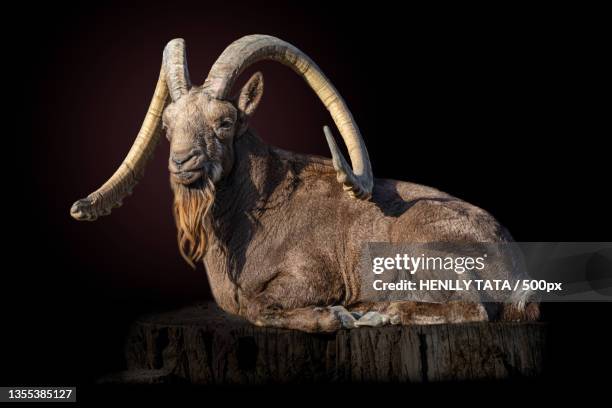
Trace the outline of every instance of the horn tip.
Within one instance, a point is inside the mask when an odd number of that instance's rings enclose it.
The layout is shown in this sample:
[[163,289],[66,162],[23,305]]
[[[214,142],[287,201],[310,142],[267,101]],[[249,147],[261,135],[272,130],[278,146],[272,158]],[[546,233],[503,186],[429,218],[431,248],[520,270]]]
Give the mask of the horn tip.
[[180,49],[184,49],[185,47],[185,40],[182,38],[174,38],[168,42],[164,48],[163,55],[164,59],[168,58],[172,50]]
[[171,40],[166,44],[168,45],[180,45],[185,43],[185,42],[184,38],[182,38],[178,37],[180,38],[175,38]]
[[92,202],[88,198],[84,198],[76,201],[70,209],[70,213],[71,217],[78,221],[95,221],[98,217],[98,216],[92,207]]

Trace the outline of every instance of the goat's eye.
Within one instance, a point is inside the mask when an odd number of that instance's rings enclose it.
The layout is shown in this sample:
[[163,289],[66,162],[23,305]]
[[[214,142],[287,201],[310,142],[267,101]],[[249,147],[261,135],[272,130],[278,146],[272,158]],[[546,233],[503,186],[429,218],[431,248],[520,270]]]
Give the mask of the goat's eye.
[[223,119],[219,124],[218,129],[223,130],[229,130],[233,126],[233,122],[229,119]]

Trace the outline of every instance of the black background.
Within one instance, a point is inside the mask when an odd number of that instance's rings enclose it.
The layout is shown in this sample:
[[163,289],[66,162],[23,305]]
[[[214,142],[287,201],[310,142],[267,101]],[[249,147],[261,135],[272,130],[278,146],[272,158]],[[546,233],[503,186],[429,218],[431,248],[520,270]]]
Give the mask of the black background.
[[[376,176],[429,184],[488,210],[520,241],[609,241],[607,191],[609,187],[609,127],[603,116],[609,115],[607,82],[609,45],[604,43],[604,26],[597,11],[558,8],[496,9],[434,6],[426,10],[388,3],[299,5],[200,1],[192,4],[147,4],[32,8],[7,38],[8,45],[25,45],[25,71],[8,84],[26,90],[17,140],[23,141],[27,129],[27,148],[7,147],[7,156],[18,163],[9,167],[6,177],[18,185],[8,195],[7,225],[9,246],[7,275],[23,278],[18,287],[4,286],[6,320],[3,383],[14,385],[76,384],[100,397],[90,386],[100,376],[123,368],[122,344],[129,322],[140,313],[168,309],[211,297],[203,269],[192,270],[181,260],[176,246],[166,163],[169,145],[163,140],[135,194],[110,216],[93,223],[78,223],[69,217],[70,204],[94,190],[115,170],[129,149],[145,113],[157,79],[163,46],[174,37],[186,38],[192,82],[201,83],[218,54],[235,39],[250,33],[272,34],[298,46],[316,61],[344,96],[365,137]],[[265,80],[264,98],[252,125],[266,142],[299,152],[328,155],[321,127],[332,122],[324,108],[301,80],[286,67],[262,62],[242,76],[242,84],[254,70],[262,70]],[[549,371],[542,384],[596,384],[610,377],[598,374],[609,362],[609,336],[604,332],[611,308],[606,304],[544,305],[544,319],[550,322]],[[22,180],[26,156],[30,162],[31,178]]]

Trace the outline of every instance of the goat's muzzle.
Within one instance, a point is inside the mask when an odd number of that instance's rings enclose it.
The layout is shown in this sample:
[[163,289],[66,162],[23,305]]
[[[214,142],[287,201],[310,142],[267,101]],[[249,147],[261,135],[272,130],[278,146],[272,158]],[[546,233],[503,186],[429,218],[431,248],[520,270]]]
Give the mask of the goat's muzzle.
[[193,183],[202,177],[204,173],[204,155],[197,149],[193,149],[186,152],[173,152],[170,154],[169,165],[169,169],[172,179],[179,184],[188,185]]

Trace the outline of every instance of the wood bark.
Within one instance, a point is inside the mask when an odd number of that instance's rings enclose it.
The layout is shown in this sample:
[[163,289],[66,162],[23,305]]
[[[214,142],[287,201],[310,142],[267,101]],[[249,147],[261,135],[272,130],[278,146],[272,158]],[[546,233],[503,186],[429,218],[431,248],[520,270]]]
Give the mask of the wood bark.
[[406,326],[391,326],[338,331],[332,334],[311,334],[289,330],[256,327],[239,317],[224,313],[214,303],[206,303],[171,312],[146,316],[139,319],[132,326],[126,344],[127,371],[106,378],[105,382],[149,383],[246,384],[329,382],[427,382],[459,380],[501,379],[539,376],[543,371],[546,325],[542,323],[509,323],[505,322]]

